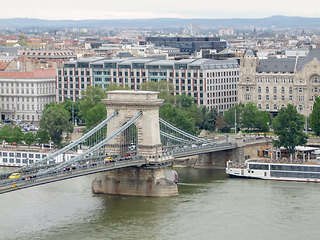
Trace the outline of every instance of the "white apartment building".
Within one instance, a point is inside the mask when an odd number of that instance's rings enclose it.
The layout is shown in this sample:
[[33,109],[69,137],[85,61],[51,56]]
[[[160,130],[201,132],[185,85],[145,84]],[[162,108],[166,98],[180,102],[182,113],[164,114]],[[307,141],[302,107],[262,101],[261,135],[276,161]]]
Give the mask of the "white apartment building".
[[0,72],[0,96],[1,118],[3,120],[8,118],[11,119],[20,119],[29,122],[38,122],[42,116],[42,113],[45,108],[45,105],[56,100],[56,69],[37,69],[33,72]]
[[112,83],[119,85],[128,85],[134,90],[138,90],[141,83],[153,81],[157,82],[164,80],[172,84],[175,90],[174,95],[187,94],[195,98],[195,102],[200,106],[204,106],[208,108],[215,108],[220,112],[224,112],[237,103],[237,85],[239,81],[239,65],[237,59],[215,60],[198,58],[194,59],[185,59],[177,61],[160,60],[149,58],[114,59],[101,58],[88,58],[64,63],[63,68],[58,68],[57,73],[57,103],[65,102],[66,97],[74,101],[82,97],[81,91],[86,89],[87,86],[91,85],[96,86],[100,84],[103,88]]

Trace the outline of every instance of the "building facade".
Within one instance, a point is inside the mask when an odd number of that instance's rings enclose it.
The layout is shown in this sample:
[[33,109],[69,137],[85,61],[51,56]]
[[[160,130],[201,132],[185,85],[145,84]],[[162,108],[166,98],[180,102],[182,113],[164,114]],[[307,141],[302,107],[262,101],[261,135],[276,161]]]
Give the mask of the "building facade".
[[320,49],[311,49],[305,58],[279,58],[258,59],[249,49],[241,60],[240,65],[239,100],[244,103],[253,102],[263,111],[265,110],[276,116],[281,108],[286,106],[289,103],[297,107],[298,112],[307,116],[311,113],[315,97],[320,96]]
[[214,108],[221,112],[225,111],[237,103],[237,85],[239,81],[239,65],[236,59],[219,60],[201,59],[187,59],[176,61],[147,58],[117,59],[99,58],[89,58],[65,63],[63,68],[58,68],[57,73],[57,102],[64,102],[67,97],[73,101],[82,97],[81,91],[91,85],[95,86],[100,85],[104,88],[112,83],[123,86],[128,85],[134,90],[138,90],[141,83],[153,81],[157,82],[164,80],[172,84],[175,90],[174,95],[177,95],[185,93],[194,97],[196,102],[200,106],[205,106],[209,109]]
[[42,116],[42,113],[45,108],[45,104],[56,101],[56,69],[37,69],[33,72],[0,72],[0,95],[1,117],[2,120],[9,118],[10,119],[20,119],[27,122],[38,122]]

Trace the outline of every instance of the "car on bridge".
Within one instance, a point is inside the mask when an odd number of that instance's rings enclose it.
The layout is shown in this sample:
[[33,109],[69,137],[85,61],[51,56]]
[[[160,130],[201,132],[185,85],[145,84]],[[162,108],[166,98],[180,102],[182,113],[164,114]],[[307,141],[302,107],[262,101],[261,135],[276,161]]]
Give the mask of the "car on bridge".
[[9,177],[9,179],[13,179],[21,177],[21,174],[19,173],[12,173]]
[[114,158],[109,156],[104,159],[104,163],[108,163],[115,162],[115,160],[113,159]]

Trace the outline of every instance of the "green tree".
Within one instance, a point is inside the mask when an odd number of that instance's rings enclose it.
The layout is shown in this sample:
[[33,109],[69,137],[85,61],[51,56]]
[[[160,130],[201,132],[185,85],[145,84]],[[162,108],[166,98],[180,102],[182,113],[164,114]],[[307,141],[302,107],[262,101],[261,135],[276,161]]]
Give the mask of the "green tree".
[[164,103],[174,103],[175,99],[174,95],[173,97],[174,88],[173,84],[172,84],[166,80],[162,80],[158,82],[156,82],[152,81],[143,83],[140,85],[140,90],[147,91],[152,91],[159,92],[158,98],[160,99],[164,99]]
[[46,130],[40,130],[36,133],[35,137],[37,140],[39,144],[49,143],[50,137],[49,132]]
[[195,124],[195,120],[193,118],[189,117],[187,112],[185,110],[175,107],[170,104],[166,103],[163,107],[160,108],[159,112],[159,116],[166,121],[184,131],[197,135],[199,131]]
[[25,134],[24,135],[23,139],[26,144],[30,147],[30,145],[34,144],[35,143],[37,139],[36,139],[34,134],[31,132],[29,132]]
[[243,127],[247,128],[248,130],[251,129],[256,128],[258,120],[259,120],[259,116],[262,115],[262,114],[257,107],[253,102],[250,102],[246,104],[243,110],[242,117],[241,115],[242,119]]
[[63,132],[68,133],[72,133],[74,128],[73,123],[69,122],[70,117],[68,112],[65,110],[56,105],[56,106],[48,108],[44,111],[42,118],[40,120],[39,124],[41,128],[48,131],[50,136],[52,140],[55,144],[60,145],[62,138],[62,136]]
[[107,97],[107,95],[104,89],[102,89],[100,85],[96,86],[97,87],[89,86],[87,87],[86,91],[82,91],[83,97],[83,98],[80,104],[80,108],[79,115],[83,121],[87,123],[91,117],[89,111],[93,108],[99,103],[101,103],[101,99],[106,99]]
[[4,125],[0,130],[0,139],[1,141],[5,141],[9,143],[11,142],[12,132],[12,131],[8,125]]
[[16,142],[14,143],[19,144],[21,143],[24,136],[24,135],[22,131],[19,127],[15,126],[13,130],[12,129],[11,143],[12,143]]
[[101,102],[100,102],[95,105],[97,106],[95,106],[89,110],[87,115],[86,122],[86,127],[87,129],[91,129],[95,124],[101,121],[106,118],[107,114],[106,106]]
[[315,133],[318,137],[320,134],[320,98],[318,97],[316,97],[316,98],[313,105],[312,112],[309,117],[309,120],[311,128]]
[[270,131],[269,130],[271,125],[271,119],[270,114],[266,111],[259,113],[256,124],[256,126],[259,130],[260,131],[265,133]]
[[243,123],[244,115],[243,117],[245,105],[244,104],[240,102],[241,103],[237,104],[229,109],[229,110],[224,112],[223,120],[227,123],[227,125],[231,126],[232,128],[235,124],[235,109],[236,111],[236,117],[237,127],[239,130]]
[[70,117],[70,121],[72,121],[72,116],[74,117],[74,121],[75,123],[79,121],[80,118],[79,115],[81,101],[82,100],[78,99],[74,102],[73,103],[70,99],[66,99],[65,102],[61,103],[61,105],[65,110],[69,112]]
[[205,123],[205,129],[206,129],[213,132],[214,131],[216,127],[216,123],[218,114],[216,109],[214,108],[211,109],[211,110],[207,112],[207,115]]
[[274,140],[273,145],[277,147],[283,147],[287,149],[290,153],[294,153],[295,147],[299,145],[306,145],[308,136],[303,132],[304,120],[304,116],[298,112],[295,106],[288,104],[286,108],[281,108],[278,115],[274,119],[272,125],[274,129],[274,133],[278,136],[278,140]]

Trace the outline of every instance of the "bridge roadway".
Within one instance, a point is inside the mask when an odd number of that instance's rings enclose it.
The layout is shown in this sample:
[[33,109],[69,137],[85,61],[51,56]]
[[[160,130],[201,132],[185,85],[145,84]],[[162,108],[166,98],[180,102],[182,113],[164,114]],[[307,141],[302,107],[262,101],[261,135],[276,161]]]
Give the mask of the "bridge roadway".
[[215,143],[203,144],[200,146],[196,145],[190,146],[186,146],[176,149],[173,150],[173,156],[174,158],[178,158],[201,154],[213,152],[228,150],[237,148],[237,144],[236,143],[226,142],[224,143]]
[[[104,160],[105,156],[96,157],[94,162],[91,158],[85,158],[79,162],[73,167],[69,166],[67,171],[66,168],[57,170],[46,174],[41,175],[41,169],[37,172],[32,174],[22,175],[20,178],[0,180],[0,194],[26,188],[62,180],[102,172],[122,168],[134,166],[143,167],[151,169],[167,166],[171,164],[171,158],[170,157],[171,153],[174,158],[186,157],[188,156],[220,151],[233,149],[237,147],[236,143],[227,142],[225,143],[216,143],[204,144],[200,146],[196,145],[190,146],[184,146],[173,150],[169,153],[160,154],[154,161],[149,161],[144,157],[139,155],[127,158],[114,158],[115,162],[105,163]],[[169,161],[167,157],[169,157]]]
[[121,158],[115,159],[115,162],[106,163],[102,160],[103,161],[93,162],[89,161],[89,163],[77,165],[72,169],[71,165],[69,170],[61,170],[50,173],[45,175],[41,175],[41,171],[33,175],[23,175],[19,178],[13,179],[9,179],[0,181],[0,194],[8,192],[31,187],[44,184],[63,180],[76,177],[97,173],[116,169],[135,166],[142,166],[148,168],[157,168],[166,166],[170,165],[171,161],[159,161],[151,163],[147,163],[146,159],[141,156],[133,156],[135,157],[125,158],[126,159]]

